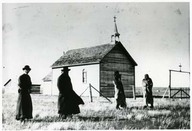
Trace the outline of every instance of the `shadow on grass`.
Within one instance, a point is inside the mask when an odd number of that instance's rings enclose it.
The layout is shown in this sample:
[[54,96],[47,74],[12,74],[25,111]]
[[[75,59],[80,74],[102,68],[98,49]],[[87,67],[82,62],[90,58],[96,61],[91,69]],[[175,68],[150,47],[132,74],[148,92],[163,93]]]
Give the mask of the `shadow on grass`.
[[115,117],[108,117],[104,116],[106,117],[102,117],[96,116],[98,117],[86,116],[78,116],[78,119],[81,121],[92,121],[96,122],[101,121],[111,121],[115,120]]
[[185,106],[179,105],[166,105],[168,106],[163,105],[161,106],[154,106],[154,108],[152,109],[148,108],[150,107],[146,108],[143,108],[141,105],[140,107],[136,106],[129,107],[126,109],[127,111],[136,110],[144,110],[142,111],[150,110],[159,110],[157,111],[162,110],[178,110],[179,111],[183,109],[188,110],[190,110],[190,106],[188,105],[183,105]]
[[57,116],[47,116],[45,117],[35,117],[35,118],[30,121],[32,122],[57,122],[64,121],[62,119]]
[[113,117],[103,117],[95,116],[97,117],[87,116],[75,116],[71,118],[70,117],[65,119],[60,118],[57,116],[45,116],[47,117],[39,118],[35,118],[30,121],[33,122],[66,122],[70,121],[71,123],[71,121],[75,122],[80,121],[91,121],[95,122],[104,121],[113,121],[117,118]]
[[155,109],[159,110],[163,110],[167,109],[165,110],[177,111],[178,110],[179,111],[183,109],[186,110],[190,110],[190,106],[183,106],[179,105],[173,106],[175,105],[170,105],[168,106],[161,106],[155,107]]

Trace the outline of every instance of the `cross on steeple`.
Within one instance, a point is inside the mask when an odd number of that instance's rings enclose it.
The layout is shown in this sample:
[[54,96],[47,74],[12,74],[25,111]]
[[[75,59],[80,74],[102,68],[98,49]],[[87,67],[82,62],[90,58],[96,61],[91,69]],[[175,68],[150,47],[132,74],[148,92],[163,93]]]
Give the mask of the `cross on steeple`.
[[182,68],[181,62],[179,66],[180,68],[180,73],[181,71],[181,66]]
[[116,16],[114,16],[114,22],[116,22]]
[[112,17],[114,18],[114,33],[111,37],[111,40],[112,42],[119,41],[119,39],[120,33],[119,35],[116,23],[116,16]]

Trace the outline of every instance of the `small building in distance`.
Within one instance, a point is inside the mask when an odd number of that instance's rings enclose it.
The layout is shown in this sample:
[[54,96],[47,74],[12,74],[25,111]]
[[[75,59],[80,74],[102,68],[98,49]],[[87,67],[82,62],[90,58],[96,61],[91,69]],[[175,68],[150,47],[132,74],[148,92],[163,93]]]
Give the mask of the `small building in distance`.
[[48,95],[52,95],[53,94],[52,91],[52,71],[42,79],[41,87],[40,92],[43,94]]

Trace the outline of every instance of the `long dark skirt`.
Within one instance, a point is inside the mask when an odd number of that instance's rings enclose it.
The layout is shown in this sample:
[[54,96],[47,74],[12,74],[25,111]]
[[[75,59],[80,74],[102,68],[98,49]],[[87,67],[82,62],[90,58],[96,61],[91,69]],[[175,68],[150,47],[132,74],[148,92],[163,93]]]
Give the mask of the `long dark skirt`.
[[117,107],[120,106],[122,107],[126,107],[126,100],[125,96],[123,92],[119,92],[118,95],[117,100],[116,98],[117,103]]
[[153,98],[152,91],[150,92],[146,92],[145,96],[146,98],[146,104],[151,104],[152,108],[153,106]]
[[27,92],[20,92],[18,98],[16,110],[16,120],[29,119],[33,118],[32,115],[32,108],[33,110],[32,106],[32,102],[30,94]]
[[79,105],[74,99],[72,96],[71,98],[67,97],[63,96],[65,95],[59,94],[58,101],[58,114],[63,115],[67,115],[76,114],[80,113],[80,109],[78,105]]

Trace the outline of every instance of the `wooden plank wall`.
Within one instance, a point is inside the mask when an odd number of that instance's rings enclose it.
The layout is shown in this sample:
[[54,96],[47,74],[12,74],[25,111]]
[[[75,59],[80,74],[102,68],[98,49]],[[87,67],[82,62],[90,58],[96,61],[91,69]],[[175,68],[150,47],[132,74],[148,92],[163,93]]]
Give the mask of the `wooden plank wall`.
[[105,96],[110,97],[114,97],[114,87],[113,83],[114,77],[114,71],[118,70],[120,73],[122,78],[122,82],[123,84],[126,97],[133,97],[133,91],[132,89],[135,85],[135,74],[134,76],[135,71],[135,67],[120,48],[116,47],[108,53],[102,61],[100,67],[100,90]]

